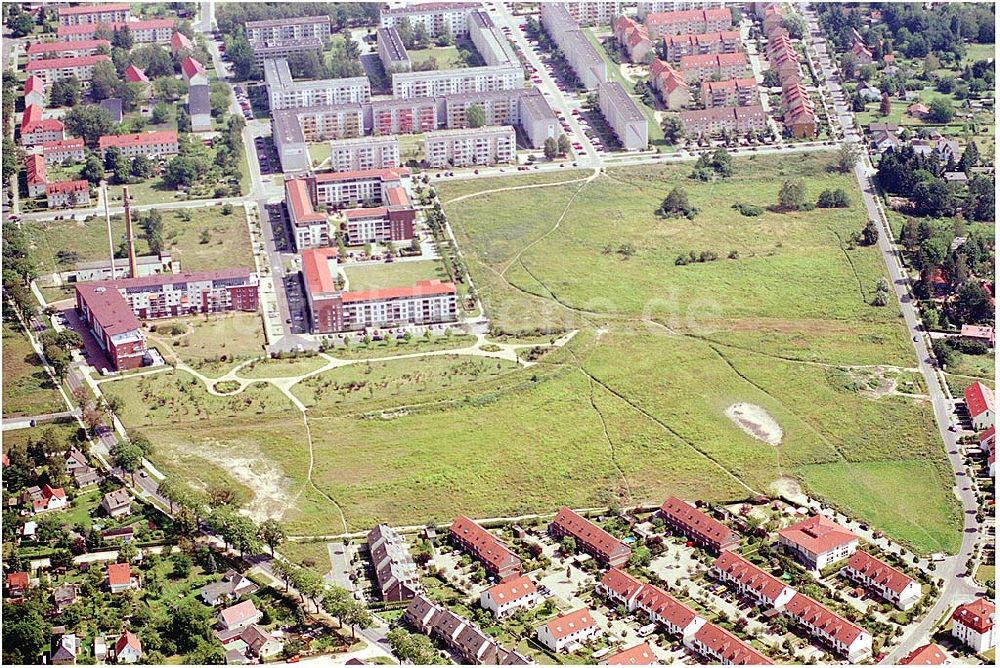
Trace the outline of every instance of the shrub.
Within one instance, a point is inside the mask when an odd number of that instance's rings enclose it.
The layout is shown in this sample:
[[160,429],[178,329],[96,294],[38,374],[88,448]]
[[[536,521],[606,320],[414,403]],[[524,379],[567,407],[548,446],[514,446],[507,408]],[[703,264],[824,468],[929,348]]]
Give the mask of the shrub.
[[754,217],[762,215],[765,210],[761,207],[756,205],[743,203],[737,203],[732,205],[732,208],[737,210],[742,215],[748,217]]

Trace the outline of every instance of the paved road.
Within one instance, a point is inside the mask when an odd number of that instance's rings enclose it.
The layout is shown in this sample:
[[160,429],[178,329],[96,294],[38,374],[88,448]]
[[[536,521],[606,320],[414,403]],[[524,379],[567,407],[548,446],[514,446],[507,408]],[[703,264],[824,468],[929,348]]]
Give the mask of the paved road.
[[[957,420],[954,415],[954,404],[929,349],[930,339],[923,333],[918,312],[911,291],[911,282],[904,268],[890,228],[882,211],[869,175],[873,172],[870,158],[865,151],[854,169],[869,219],[877,224],[879,231],[878,246],[889,272],[890,278],[917,356],[918,366],[927,386],[939,431],[956,482],[955,492],[962,505],[964,518],[961,548],[957,556],[940,564],[935,574],[944,580],[941,596],[922,621],[911,630],[885,659],[885,663],[896,663],[919,645],[925,643],[938,620],[955,605],[972,599],[982,589],[969,577],[965,577],[966,561],[973,556],[974,545],[978,539],[980,530],[975,518],[978,506],[972,482],[957,444],[958,435],[949,429]],[[814,12],[805,11],[811,34],[811,46],[817,55],[816,64],[833,102],[834,112],[844,132],[844,141],[864,146],[831,60]]]
[[73,421],[80,416],[80,410],[77,408],[65,411],[32,416],[4,418],[2,422],[2,431],[6,431],[30,428],[38,425],[57,422],[69,421]]

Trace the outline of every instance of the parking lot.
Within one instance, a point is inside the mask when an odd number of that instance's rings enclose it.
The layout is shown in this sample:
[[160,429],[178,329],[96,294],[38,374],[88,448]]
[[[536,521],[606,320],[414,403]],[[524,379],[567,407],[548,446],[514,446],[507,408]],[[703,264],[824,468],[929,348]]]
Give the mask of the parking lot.
[[281,174],[281,170],[280,161],[275,146],[269,137],[261,137],[259,136],[255,138],[254,145],[255,151],[262,176],[263,175]]

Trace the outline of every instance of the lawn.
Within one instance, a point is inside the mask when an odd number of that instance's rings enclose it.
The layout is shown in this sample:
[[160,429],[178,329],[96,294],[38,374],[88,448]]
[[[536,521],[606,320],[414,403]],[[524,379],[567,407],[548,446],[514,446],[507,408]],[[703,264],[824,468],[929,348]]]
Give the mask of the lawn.
[[983,564],[978,567],[974,576],[976,581],[980,583],[985,584],[991,581],[995,581],[995,564]]
[[238,375],[243,378],[270,378],[294,376],[298,376],[318,370],[327,364],[327,360],[318,356],[305,357],[282,359],[270,359],[252,362],[240,368]]
[[422,49],[416,49],[407,51],[415,71],[421,69],[420,64],[433,59],[437,62],[435,67],[426,66],[426,69],[447,69],[465,67],[462,63],[458,48],[454,46],[448,46],[444,47],[433,47]]
[[328,548],[326,542],[310,542],[296,541],[283,543],[278,549],[279,554],[298,566],[314,571],[318,575],[323,576],[330,572],[332,565],[330,561]]
[[439,262],[435,260],[417,261],[397,261],[390,263],[368,264],[342,267],[349,283],[348,289],[354,291],[414,285],[417,281],[435,279],[447,280],[447,275]]
[[[166,359],[174,355],[207,375],[221,375],[236,363],[263,356],[265,342],[261,317],[256,313],[230,313],[192,316],[187,318],[159,320],[151,325],[150,341],[160,348]],[[174,324],[186,328],[186,332],[178,335],[172,334]]]
[[319,143],[309,144],[308,149],[311,160],[314,167],[319,165],[331,157],[331,148],[329,142],[323,142]]
[[57,387],[46,373],[25,334],[14,324],[4,323],[2,333],[3,385],[3,417],[30,416],[62,411],[66,408]]
[[996,44],[966,43],[966,54],[963,60],[963,65],[970,64],[977,61],[983,60],[996,59]]

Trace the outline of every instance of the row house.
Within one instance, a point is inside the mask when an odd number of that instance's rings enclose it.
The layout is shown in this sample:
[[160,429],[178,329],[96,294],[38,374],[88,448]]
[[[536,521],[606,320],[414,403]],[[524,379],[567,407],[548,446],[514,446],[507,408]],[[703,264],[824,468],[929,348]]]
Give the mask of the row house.
[[581,32],[579,24],[562,3],[541,3],[540,8],[541,24],[545,31],[560,49],[564,57],[584,87],[591,90],[610,79],[607,62],[590,40]]
[[598,99],[600,110],[625,150],[644,150],[648,148],[648,123],[644,114],[634,100],[620,83],[616,81],[602,82],[598,87]]
[[621,3],[617,0],[570,0],[561,3],[567,10],[574,20],[581,25],[590,26],[606,26],[611,25],[614,19],[621,14]]
[[781,100],[783,112],[783,121],[787,132],[793,137],[804,138],[812,137],[816,135],[818,123],[815,107],[810,95],[800,83],[790,82],[783,85]]
[[516,158],[516,130],[511,126],[486,126],[478,128],[471,128],[434,131],[426,133],[424,146],[425,160],[430,167],[439,168],[452,166],[463,167],[512,163]]
[[478,3],[470,2],[427,2],[425,3],[400,3],[396,6],[384,5],[380,11],[380,26],[385,27],[396,27],[406,21],[414,30],[419,24],[431,38],[444,34],[456,37],[468,34],[469,15],[479,7]]
[[952,615],[952,630],[951,635],[957,640],[977,653],[983,653],[995,647],[995,605],[990,601],[984,598],[978,598],[973,601],[959,606]]
[[721,107],[689,111],[682,111],[679,116],[686,135],[691,136],[712,136],[724,132],[747,133],[752,131],[761,132],[767,130],[767,116],[761,105],[750,105],[741,107]]
[[179,146],[177,132],[172,130],[163,130],[121,135],[107,135],[99,137],[98,146],[102,159],[107,149],[114,147],[118,149],[123,156],[130,159],[141,155],[151,159],[179,154]]
[[741,52],[714,54],[683,56],[680,60],[680,69],[689,83],[693,83],[714,78],[720,80],[744,78],[750,73],[749,63],[745,54]]
[[307,180],[312,201],[317,205],[324,205],[335,208],[364,204],[377,207],[387,201],[388,191],[394,187],[401,187],[409,193],[411,192],[411,171],[405,167],[400,168],[365,170],[317,174],[310,176]]
[[734,53],[743,50],[739,31],[734,30],[709,33],[695,34],[667,35],[663,37],[664,57],[676,66],[683,56]]
[[785,612],[811,635],[832,649],[834,653],[853,663],[858,663],[870,657],[872,653],[872,636],[867,631],[836,614],[811,598],[797,592],[785,607]]
[[295,248],[300,251],[307,249],[328,245],[330,241],[329,222],[326,215],[315,210],[307,181],[303,179],[285,179],[285,203],[295,240]]
[[27,147],[39,145],[49,142],[60,141],[65,138],[65,130],[63,122],[58,119],[43,119],[43,108],[38,105],[31,105],[24,110],[20,127],[20,142],[23,147]]
[[46,103],[46,98],[44,85],[44,81],[38,75],[31,75],[26,78],[23,89],[23,93],[24,105],[26,109],[34,105],[44,109]]
[[371,87],[368,78],[364,76],[308,81],[294,81],[286,59],[264,61],[264,76],[271,111],[293,108],[303,108],[367,102],[371,99]]
[[775,71],[782,85],[801,81],[801,68],[797,51],[787,34],[779,33],[770,38],[765,48],[765,52],[771,69]]
[[386,524],[380,524],[371,530],[366,538],[378,589],[383,601],[402,601],[412,599],[420,590],[420,572],[410,553],[404,538]]
[[722,628],[711,623],[705,623],[693,636],[688,645],[702,656],[723,665],[773,665],[773,661],[731,633]]
[[323,41],[328,40],[332,33],[332,24],[331,17],[327,14],[296,17],[287,17],[269,20],[251,21],[245,23],[246,36],[249,41],[298,40],[307,39],[319,39]]
[[97,24],[129,21],[131,18],[130,3],[107,3],[109,4],[82,5],[69,7],[60,7],[58,11],[59,25],[64,26],[87,24]]
[[662,626],[672,635],[687,641],[707,622],[688,607],[666,592],[654,585],[643,583],[627,573],[617,568],[611,568],[602,578],[595,589],[598,594],[624,607],[630,612],[639,610],[645,613],[651,621]]
[[780,4],[776,3],[757,3],[761,9],[757,17],[761,19],[764,35],[768,38],[778,34],[788,34],[784,26],[785,22],[784,12]]
[[759,94],[755,78],[751,77],[721,81],[704,81],[701,85],[701,100],[704,108],[748,106],[759,102]]
[[45,192],[48,208],[68,208],[84,206],[89,206],[91,202],[89,181],[83,180],[71,180],[46,184]]
[[406,241],[413,238],[414,234],[415,209],[410,205],[407,197],[406,204],[399,206],[391,206],[345,209],[339,214],[342,219],[340,226],[346,245],[355,246],[370,243],[382,243]]
[[973,428],[978,431],[987,429],[995,424],[995,396],[993,390],[982,382],[976,381],[964,389],[963,394],[968,412],[970,416]]
[[[85,41],[97,39],[99,30],[113,32],[127,27],[135,42],[139,44],[170,44],[176,25],[174,19],[166,19],[156,18],[136,21],[95,24],[83,24],[67,26],[60,26],[57,30],[57,41],[62,42],[72,42]],[[185,36],[189,49],[194,46]]]
[[576,645],[588,642],[600,636],[602,631],[595,621],[591,612],[585,607],[565,614],[537,627],[535,640],[553,652],[559,653]]
[[875,592],[883,599],[903,610],[908,610],[913,607],[923,594],[919,583],[902,572],[862,550],[857,550],[851,556],[842,572],[847,578]]
[[605,657],[598,665],[647,666],[660,664],[650,645],[644,642],[629,648],[620,651]]
[[435,97],[465,93],[515,89],[524,86],[524,73],[518,64],[502,64],[458,69],[404,72],[397,72],[392,75],[392,94],[394,98],[401,99],[425,97]]
[[536,585],[528,576],[522,575],[516,578],[497,584],[482,592],[480,598],[480,606],[491,612],[494,618],[501,619],[506,617],[521,609],[530,610],[540,603],[541,598]]
[[597,525],[567,507],[562,507],[549,526],[549,533],[557,539],[567,536],[573,537],[579,550],[584,551],[605,566],[618,567],[627,563],[632,553],[631,548]]
[[502,581],[517,577],[520,573],[521,561],[503,542],[469,518],[465,516],[457,516],[450,528],[450,534],[454,542],[474,557],[481,561],[489,574]]
[[944,665],[948,662],[948,658],[943,648],[939,645],[935,643],[928,643],[917,648],[905,657],[899,661],[899,665]]
[[388,74],[412,71],[412,63],[396,27],[379,27],[376,32],[377,51],[384,70]]
[[873,64],[874,60],[872,52],[860,39],[856,39],[850,51],[850,52],[854,57],[856,64],[862,66]]
[[767,609],[781,610],[797,594],[796,590],[763,570],[732,551],[724,551],[716,559],[710,571],[711,575],[720,581],[733,585],[740,594],[753,598],[758,605]]
[[778,535],[778,544],[782,546],[808,568],[819,571],[831,564],[848,558],[857,550],[859,539],[854,533],[822,515],[817,515],[779,530]]
[[28,191],[29,198],[39,197],[45,193],[47,182],[47,175],[46,164],[42,156],[38,154],[28,154],[25,159]]
[[468,621],[449,610],[438,605],[422,595],[416,595],[404,612],[401,619],[409,627],[423,634],[437,638],[453,653],[457,655],[458,663],[468,665],[525,665],[529,663],[525,657],[514,651],[506,650]]
[[74,57],[53,58],[31,61],[26,66],[26,70],[29,75],[38,75],[48,87],[56,81],[66,80],[74,77],[81,82],[89,82],[92,78],[94,66],[101,62],[111,62],[110,57],[102,54]]
[[106,39],[94,39],[71,42],[56,41],[52,42],[41,42],[30,45],[27,49],[28,60],[32,61],[50,58],[69,57],[77,57],[97,55],[103,50],[110,52],[111,42]]
[[687,537],[699,545],[715,552],[719,552],[738,549],[740,542],[739,535],[717,520],[677,497],[671,496],[664,501],[657,513],[670,529]]
[[666,108],[673,111],[680,110],[689,104],[691,99],[690,89],[683,75],[674,68],[669,62],[655,58],[650,67],[650,85],[659,95],[661,100]]
[[646,14],[645,23],[651,38],[658,39],[667,35],[702,34],[706,33],[721,32],[730,29],[733,25],[732,13],[730,9],[725,7],[709,9],[695,9],[682,11],[655,13]]
[[330,163],[331,169],[336,172],[344,172],[375,169],[396,168],[400,166],[399,139],[395,136],[360,137],[345,139],[336,139],[328,142],[331,150]]
[[635,63],[643,63],[652,51],[652,44],[646,27],[630,17],[623,15],[615,19],[613,26],[613,34],[619,45],[628,55],[629,61]]

